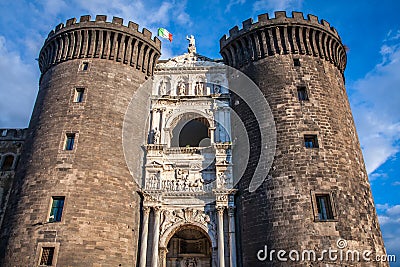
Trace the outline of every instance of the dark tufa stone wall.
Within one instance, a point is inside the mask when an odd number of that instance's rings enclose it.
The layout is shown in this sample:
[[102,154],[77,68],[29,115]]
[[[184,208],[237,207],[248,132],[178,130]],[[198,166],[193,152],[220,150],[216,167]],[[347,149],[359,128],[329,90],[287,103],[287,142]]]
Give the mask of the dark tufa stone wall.
[[[245,123],[251,142],[250,160],[246,171],[240,182],[237,196],[239,232],[239,252],[242,266],[288,266],[288,262],[270,261],[261,262],[257,258],[257,252],[267,245],[269,250],[312,250],[320,252],[325,249],[337,249],[336,243],[339,237],[348,241],[347,249],[360,250],[369,250],[383,255],[385,251],[361,150],[345,88],[343,74],[346,62],[346,53],[337,33],[326,21],[319,22],[317,17],[309,15],[308,20],[304,19],[302,13],[293,12],[293,18],[287,18],[285,12],[275,12],[275,19],[269,19],[267,14],[260,15],[258,22],[254,23],[250,20],[243,22],[243,29],[233,28],[228,39],[225,35],[221,40],[221,52],[225,63],[238,69],[250,77],[259,87],[268,102],[273,113],[277,131],[277,143],[275,159],[267,178],[260,188],[253,193],[249,193],[248,186],[256,165],[260,149],[260,129],[256,124],[250,108],[244,102],[232,100],[233,107]],[[319,222],[314,197],[316,193],[330,194],[333,206],[334,220]],[[314,134],[318,136],[319,148],[307,149],[304,145],[304,134]],[[299,101],[296,90],[300,86],[306,86],[310,101]],[[349,266],[389,266],[385,263],[367,263],[345,262]],[[290,262],[290,266],[304,266],[307,262]],[[325,261],[332,266],[342,266],[339,261],[333,262]],[[301,66],[294,66],[294,59],[298,59]]]
[[[0,228],[2,223],[4,215],[5,210],[8,202],[10,190],[12,186],[14,180],[15,174],[15,170],[18,165],[20,156],[23,146],[26,137],[27,129],[0,129]],[[13,157],[13,162],[10,166],[8,163],[9,157]]]
[[[140,198],[136,191],[138,189],[125,163],[122,145],[122,126],[125,113],[132,96],[137,89],[153,72],[154,65],[160,54],[160,41],[156,38],[152,41],[150,32],[144,28],[142,33],[137,31],[137,24],[130,22],[128,27],[122,25],[122,19],[114,18],[112,22],[105,22],[105,16],[97,16],[95,21],[89,21],[90,17],[84,15],[79,23],[75,23],[75,19],[68,20],[66,26],[60,25],[50,33],[40,53],[39,62],[42,73],[39,91],[29,127],[26,143],[11,195],[1,233],[1,252],[2,266],[38,266],[41,247],[50,246],[56,247],[56,266],[135,266],[138,244],[140,212],[139,210]],[[65,204],[61,222],[48,223],[49,214],[52,196],[65,196]],[[64,150],[65,137],[67,133],[75,133],[75,142],[73,151]],[[74,103],[75,88],[84,88],[84,94],[82,103]],[[84,62],[88,64],[87,70],[82,69]]]

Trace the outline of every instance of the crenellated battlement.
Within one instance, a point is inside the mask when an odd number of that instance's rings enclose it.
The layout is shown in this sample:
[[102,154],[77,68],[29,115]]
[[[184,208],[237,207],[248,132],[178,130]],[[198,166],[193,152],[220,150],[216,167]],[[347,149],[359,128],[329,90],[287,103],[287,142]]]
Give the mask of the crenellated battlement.
[[229,30],[229,38],[225,34],[220,40],[221,53],[226,64],[236,67],[239,67],[253,60],[258,60],[265,57],[277,54],[302,54],[311,55],[325,59],[336,65],[342,73],[345,68],[347,59],[345,50],[337,31],[325,20],[319,20],[317,16],[309,15],[305,19],[302,12],[292,12],[292,17],[287,17],[286,11],[277,11],[274,18],[269,18],[269,14],[262,14],[258,16],[258,22],[253,22],[252,18],[243,21],[241,30],[237,25]]
[[140,33],[139,29],[139,25],[130,20],[127,26],[123,24],[123,19],[118,17],[113,17],[112,21],[108,22],[106,15],[97,15],[93,22],[90,15],[80,16],[79,22],[74,18],[68,19],[65,24],[61,23],[50,32],[40,53],[39,60],[39,66],[42,74],[51,66],[68,60],[80,58],[96,58],[112,60],[126,64],[141,70],[149,75],[153,75],[153,70],[161,50],[161,41],[156,37],[152,38],[152,33],[144,27]]

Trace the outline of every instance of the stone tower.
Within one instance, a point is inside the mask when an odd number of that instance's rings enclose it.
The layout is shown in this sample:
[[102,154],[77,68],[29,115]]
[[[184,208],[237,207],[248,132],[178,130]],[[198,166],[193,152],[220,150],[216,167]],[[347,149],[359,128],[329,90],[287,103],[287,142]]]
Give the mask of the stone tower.
[[132,22],[125,27],[121,18],[114,17],[111,22],[106,22],[106,16],[96,16],[95,21],[91,21],[89,16],[82,16],[78,23],[74,18],[58,26],[48,36],[40,53],[39,62],[41,73],[39,92],[30,123],[24,152],[16,178],[3,224],[2,231],[2,266],[36,266],[40,265],[63,266],[135,266],[136,262],[140,215],[138,206],[140,201],[136,185],[126,166],[122,145],[122,126],[125,112],[133,94],[142,83],[151,76],[160,53],[161,43],[145,28],[139,33],[138,25]]
[[[277,131],[277,146],[273,165],[261,187],[251,193],[247,190],[260,150],[260,129],[254,122],[250,106],[238,99],[233,106],[246,124],[250,139],[254,144],[250,153],[250,162],[244,176],[240,181],[236,199],[239,229],[238,248],[243,266],[288,266],[288,263],[278,261],[275,253],[271,260],[260,261],[257,256],[258,251],[263,259],[265,245],[270,250],[298,250],[315,250],[317,253],[329,248],[338,249],[346,244],[345,249],[362,251],[370,250],[374,253],[384,254],[384,247],[361,150],[345,88],[343,73],[346,65],[346,51],[336,30],[326,20],[319,21],[316,16],[310,15],[305,20],[302,13],[294,12],[292,17],[287,17],[285,12],[275,12],[275,18],[269,18],[267,14],[259,15],[256,23],[250,19],[243,22],[243,28],[234,27],[229,32],[230,37],[223,36],[220,41],[221,53],[225,63],[245,73],[257,84],[268,102],[273,113]],[[361,263],[353,262],[354,266],[382,266],[375,262]],[[330,261],[325,257],[326,266],[339,266],[339,260]],[[304,267],[306,261],[297,264]],[[347,242],[336,242],[342,238]],[[297,265],[293,261],[290,266]]]

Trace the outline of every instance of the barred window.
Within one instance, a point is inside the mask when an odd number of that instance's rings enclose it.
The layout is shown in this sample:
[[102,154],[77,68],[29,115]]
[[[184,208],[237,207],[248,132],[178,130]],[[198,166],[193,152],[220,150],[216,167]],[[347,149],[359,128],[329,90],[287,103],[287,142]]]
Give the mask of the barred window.
[[52,266],[53,264],[53,260],[55,248],[53,247],[43,247],[42,250],[40,261],[39,265],[42,266]]

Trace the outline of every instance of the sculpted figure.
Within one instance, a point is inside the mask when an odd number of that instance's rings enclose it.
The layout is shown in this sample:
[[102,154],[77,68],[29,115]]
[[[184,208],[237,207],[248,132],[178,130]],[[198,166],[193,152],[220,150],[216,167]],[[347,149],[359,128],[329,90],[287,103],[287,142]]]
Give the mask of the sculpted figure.
[[178,85],[178,94],[181,95],[185,95],[186,86],[184,82],[180,82]]
[[159,144],[160,138],[160,132],[157,128],[157,126],[154,130],[153,137],[153,144]]
[[190,37],[188,36],[186,36],[186,39],[189,41],[188,50],[189,53],[196,53],[195,39],[193,35],[190,35]]

